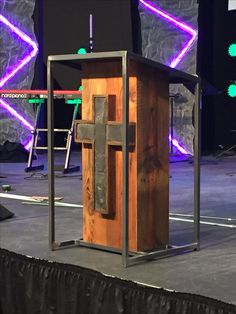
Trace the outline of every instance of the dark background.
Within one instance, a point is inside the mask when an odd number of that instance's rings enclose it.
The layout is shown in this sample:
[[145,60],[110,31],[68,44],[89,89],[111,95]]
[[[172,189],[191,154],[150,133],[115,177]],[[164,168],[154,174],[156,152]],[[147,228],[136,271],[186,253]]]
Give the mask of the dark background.
[[207,81],[217,89],[215,95],[207,95],[203,96],[202,118],[202,152],[216,152],[221,148],[225,149],[228,148],[236,143],[236,133],[231,131],[236,129],[236,102],[235,98],[230,98],[227,94],[227,87],[230,81],[236,79],[236,58],[229,58],[227,51],[228,47],[231,42],[236,42],[236,30],[235,26],[236,16],[236,11],[228,11],[228,0],[201,0],[199,4],[199,30],[198,53],[198,73],[203,79],[203,83],[205,86],[205,93],[213,91],[204,81]]
[[[35,75],[32,88],[38,89],[39,88],[46,89],[46,67],[48,55],[69,54],[77,53],[79,47],[85,47],[88,52],[89,46],[89,15],[93,14],[93,40],[94,52],[112,51],[121,50],[127,50],[140,53],[141,49],[141,33],[138,8],[138,0],[124,0],[120,1],[114,0],[66,0],[66,5],[64,0],[37,0],[34,13],[35,31],[40,49],[35,68]],[[60,65],[56,65],[54,69],[54,83],[55,89],[78,89],[80,85],[80,73],[78,70]],[[64,101],[57,100],[55,114],[55,127],[61,128],[70,127],[72,112],[72,107],[64,104]],[[58,136],[55,140],[55,144],[60,146],[63,145],[64,138]],[[44,113],[41,117],[41,126],[45,126],[46,116],[46,111],[44,107]],[[41,140],[45,142],[45,138]]]
[[[141,31],[138,7],[138,0],[99,0],[99,5],[97,0],[67,0],[67,6],[63,0],[37,0],[34,14],[35,30],[40,49],[36,64],[33,88],[46,88],[46,64],[48,55],[74,53],[81,47],[89,48],[89,14],[93,14],[94,28],[94,52],[100,51],[127,50],[141,54]],[[232,132],[236,127],[236,100],[227,96],[227,87],[230,81],[236,79],[236,60],[229,57],[227,53],[228,45],[236,39],[235,29],[236,11],[228,11],[228,0],[199,0],[199,31],[197,73],[202,77],[204,90],[202,112],[202,153],[216,152],[220,149],[225,149],[236,143],[236,133]],[[77,89],[80,84],[80,75],[79,71],[58,64],[55,69],[55,88],[62,89]],[[73,110],[62,102],[57,106],[55,123],[56,127],[67,127],[64,121],[69,121]],[[45,125],[46,117],[44,113],[41,124]]]
[[[81,47],[89,48],[89,15],[92,14],[94,27],[93,31],[94,39],[94,52],[125,50],[140,52],[141,42],[138,7],[138,0],[124,0],[120,1],[114,0],[67,0],[65,5],[65,0],[37,0],[34,14],[35,28],[36,35],[39,42],[40,52],[36,69],[37,71],[35,77],[34,84],[38,86],[39,80],[42,87],[46,88],[46,74],[45,76],[46,64],[48,55],[69,54],[77,53],[78,49]],[[79,84],[78,71],[64,67],[59,65],[55,70],[55,78],[61,89],[77,89]],[[44,72],[41,71],[44,65]]]

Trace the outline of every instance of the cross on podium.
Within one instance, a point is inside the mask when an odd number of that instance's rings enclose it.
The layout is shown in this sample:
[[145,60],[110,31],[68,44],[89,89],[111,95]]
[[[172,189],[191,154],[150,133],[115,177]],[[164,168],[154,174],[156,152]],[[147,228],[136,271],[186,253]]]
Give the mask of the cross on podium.
[[[76,141],[86,145],[87,144],[91,145],[93,150],[93,169],[92,169],[94,180],[93,184],[94,190],[93,210],[107,215],[114,214],[108,204],[108,194],[107,190],[111,183],[111,179],[112,173],[108,173],[108,165],[110,156],[109,151],[110,146],[117,147],[121,149],[122,145],[122,123],[111,120],[114,113],[115,103],[116,100],[115,95],[102,96],[104,95],[95,95],[93,98],[93,108],[92,113],[93,115],[92,120],[76,120]],[[129,123],[129,146],[135,145],[135,123]],[[113,169],[113,175],[115,170]]]

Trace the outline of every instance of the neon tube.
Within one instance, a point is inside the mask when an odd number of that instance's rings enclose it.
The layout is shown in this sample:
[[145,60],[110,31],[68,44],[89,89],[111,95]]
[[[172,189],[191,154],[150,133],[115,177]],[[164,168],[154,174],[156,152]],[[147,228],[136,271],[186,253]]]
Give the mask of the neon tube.
[[[187,41],[182,49],[171,61],[169,65],[170,67],[174,68],[181,62],[188,52],[193,45],[196,40],[198,35],[197,31],[192,28],[188,25],[182,21],[168,13],[164,11],[144,0],[139,0],[139,1],[144,7],[167,21],[171,24],[190,35],[191,38]],[[169,134],[169,141],[172,141],[173,145],[183,154],[191,154],[188,150],[181,146],[179,142],[175,139],[173,137],[173,140]]]
[[[4,75],[3,76],[0,80],[0,88],[1,88],[15,76],[25,65],[29,63],[32,58],[36,56],[38,52],[38,48],[36,43],[27,35],[18,28],[15,26],[6,18],[1,14],[0,15],[0,21],[14,33],[23,41],[27,43],[28,45],[32,47],[32,50],[25,57],[12,67],[13,69]],[[14,109],[10,106],[10,104],[5,101],[1,99],[0,100],[0,106],[6,110],[17,119],[24,125],[31,130],[33,129],[33,126],[20,114]],[[24,146],[27,150],[29,147],[30,142]]]

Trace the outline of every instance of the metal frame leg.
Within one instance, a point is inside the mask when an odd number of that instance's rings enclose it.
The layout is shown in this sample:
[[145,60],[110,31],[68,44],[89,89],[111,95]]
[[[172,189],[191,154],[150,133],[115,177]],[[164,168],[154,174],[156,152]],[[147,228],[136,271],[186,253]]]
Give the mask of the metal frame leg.
[[38,170],[42,170],[44,169],[44,165],[34,166],[32,166],[33,162],[33,154],[35,151],[35,147],[37,146],[38,136],[38,129],[37,131],[40,116],[42,104],[38,104],[37,107],[35,120],[34,125],[34,129],[32,132],[32,145],[30,149],[27,166],[25,169],[25,172],[29,172]]
[[122,205],[122,262],[125,267],[129,265],[128,254],[129,236],[128,232],[129,220],[129,203],[128,199],[129,191],[129,154],[128,150],[129,136],[128,130],[129,120],[129,82],[128,63],[128,59],[127,52],[125,52],[122,58],[122,69],[123,91],[123,96],[122,121],[123,119],[122,128],[123,141],[122,146]]
[[173,255],[179,252],[186,252],[192,250],[200,250],[200,121],[201,99],[201,85],[199,82],[195,84],[195,95],[194,118],[195,125],[194,134],[194,237],[193,242],[182,246],[172,246],[165,249],[147,253],[145,252],[137,252],[136,254],[132,254],[129,250],[128,246],[129,242],[128,225],[129,227],[129,205],[128,201],[129,189],[129,172],[128,163],[129,159],[128,144],[128,128],[127,128],[129,120],[129,85],[128,62],[127,54],[124,54],[122,61],[123,92],[123,140],[122,151],[123,163],[122,174],[123,178],[122,203],[122,238],[123,242],[122,249],[122,258],[123,266],[126,267],[145,260],[161,258],[167,256]]
[[67,149],[65,163],[63,173],[68,173],[78,171],[80,170],[80,166],[72,167],[74,168],[69,168],[70,159],[71,153],[71,147],[72,139],[74,128],[74,123],[78,113],[79,105],[80,104],[75,104],[73,114],[72,120],[71,127],[68,133],[66,147]]
[[170,149],[170,153],[173,154],[173,117],[174,119],[173,115],[174,99],[173,95],[171,98],[170,96],[170,113],[171,115],[170,120],[171,134]]
[[47,85],[48,93],[47,114],[48,136],[48,176],[49,198],[49,246],[53,251],[55,244],[55,200],[54,202],[55,194],[54,171],[54,111],[53,86],[52,69],[52,65],[50,60],[48,60],[47,65]]
[[195,93],[194,116],[194,240],[197,244],[197,248],[199,251],[200,245],[200,165],[201,147],[200,143],[201,135],[201,113],[200,115],[201,109],[201,84],[197,83],[195,87]]
[[54,109],[53,86],[52,63],[48,58],[47,65],[47,79],[48,99],[47,114],[48,136],[48,173],[49,205],[49,224],[48,228],[49,232],[49,248],[52,250],[57,250],[55,249],[71,246],[78,246],[79,240],[74,240],[66,241],[58,243],[55,240],[55,187],[54,164]]

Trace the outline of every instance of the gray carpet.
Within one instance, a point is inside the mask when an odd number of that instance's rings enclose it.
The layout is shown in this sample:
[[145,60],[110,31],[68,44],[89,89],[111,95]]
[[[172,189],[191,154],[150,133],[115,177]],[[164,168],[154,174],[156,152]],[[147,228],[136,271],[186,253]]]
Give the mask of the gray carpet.
[[[198,294],[215,298],[230,303],[236,304],[236,290],[235,286],[236,270],[236,233],[234,227],[230,228],[219,226],[201,224],[201,248],[199,252],[192,252],[154,261],[145,262],[135,266],[123,268],[120,255],[92,249],[80,248],[72,248],[51,252],[48,247],[48,206],[22,204],[21,201],[2,198],[0,203],[14,213],[14,218],[0,222],[0,247],[24,254],[51,260],[79,265],[100,271],[106,274],[139,282],[146,284],[178,291]],[[235,220],[228,221],[220,218],[227,217],[236,220],[236,157],[223,158],[219,160],[209,156],[204,158],[201,165],[201,216],[218,217],[218,219],[201,219],[205,221],[216,222],[223,224],[236,224]],[[193,164],[187,161],[171,163],[170,194],[170,213],[191,215],[193,211]],[[0,184],[10,184],[13,190],[8,193],[28,196],[37,195],[47,195],[48,191],[47,170],[33,176],[28,173],[24,173],[25,164],[0,164],[1,174]],[[56,238],[60,241],[80,238],[82,234],[82,213],[80,208],[56,207]],[[56,176],[56,196],[63,196],[63,202],[82,204],[81,186],[82,182],[79,173],[63,176],[57,171]],[[170,220],[170,243],[179,245],[192,242],[193,232],[193,225],[189,222],[178,222]],[[80,155],[73,153],[72,164],[80,164]],[[46,156],[40,155],[35,164],[46,163]],[[58,154],[56,164],[63,164],[63,155]]]

